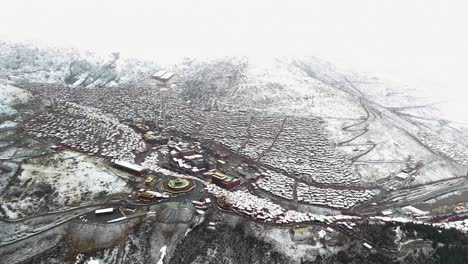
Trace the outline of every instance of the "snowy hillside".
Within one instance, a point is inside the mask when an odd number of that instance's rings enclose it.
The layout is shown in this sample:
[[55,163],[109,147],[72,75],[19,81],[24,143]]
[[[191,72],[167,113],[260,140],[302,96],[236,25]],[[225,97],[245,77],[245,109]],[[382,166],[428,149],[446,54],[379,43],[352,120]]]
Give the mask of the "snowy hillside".
[[[246,110],[247,113],[260,112],[267,115],[306,117],[315,117],[324,120],[329,137],[336,145],[338,150],[350,159],[362,181],[369,182],[379,179],[389,179],[389,185],[401,187],[426,183],[465,175],[468,169],[466,163],[468,156],[466,145],[468,137],[468,130],[445,119],[432,98],[423,97],[421,91],[413,90],[379,78],[341,71],[329,63],[312,57],[304,59],[283,58],[261,63],[236,64],[235,60],[228,62],[210,62],[185,65],[183,73],[192,73],[197,79],[196,84],[185,82],[180,87],[182,94],[188,94],[187,100],[196,100],[195,107],[228,111]],[[406,167],[419,163],[418,168],[408,172],[408,180],[402,181],[393,180]],[[234,146],[242,145],[242,140],[249,132],[237,129],[233,135],[238,138]],[[225,132],[227,128],[217,129],[210,123],[209,130]],[[247,119],[235,121],[241,127],[241,122],[249,123]],[[237,73],[240,78],[232,79],[233,72]],[[211,123],[215,122],[220,114],[216,114]],[[230,65],[230,67],[215,67],[218,65]],[[222,139],[225,144],[230,140]]]
[[16,113],[14,107],[18,105],[27,103],[30,98],[31,97],[29,93],[19,88],[6,84],[0,82],[0,117],[5,116],[12,115]]
[[133,84],[140,82],[160,68],[156,63],[148,61],[144,61],[133,59],[121,58],[119,53],[113,53],[106,56],[103,56],[90,52],[72,49],[63,49],[48,47],[40,47],[26,43],[14,43],[0,42],[0,79],[21,83],[56,83],[74,87],[78,86],[83,87],[96,87]]
[[[458,124],[453,124],[443,116],[432,99],[425,97],[422,93],[376,77],[343,71],[332,64],[313,57],[299,59],[283,58],[260,62],[250,61],[245,58],[228,58],[203,61],[187,59],[173,67],[175,75],[170,93],[143,98],[139,94],[154,94],[153,85],[143,81],[158,67],[152,63],[124,60],[116,52],[105,59],[87,52],[41,48],[33,48],[24,44],[11,45],[3,43],[1,47],[3,62],[0,66],[1,77],[20,82],[37,82],[56,83],[69,87],[75,87],[72,94],[62,88],[48,89],[44,96],[76,102],[98,108],[105,112],[116,114],[120,120],[139,117],[145,120],[152,120],[151,115],[160,109],[158,105],[166,105],[169,126],[184,133],[197,131],[204,139],[214,139],[226,146],[258,160],[276,164],[274,152],[285,153],[283,149],[289,149],[298,155],[298,160],[285,155],[282,169],[300,166],[294,162],[301,159],[300,147],[293,151],[288,138],[300,139],[303,135],[297,130],[306,128],[306,119],[317,121],[309,124],[318,128],[302,140],[310,144],[323,135],[314,135],[318,130],[326,134],[326,145],[334,145],[326,152],[340,159],[343,155],[351,164],[355,174],[365,183],[380,179],[392,179],[408,166],[413,166],[413,170],[408,170],[408,180],[393,183],[399,186],[414,185],[466,175],[468,151],[468,130]],[[127,99],[113,96],[116,91],[102,89],[98,92],[82,88],[95,86],[122,89],[131,96]],[[256,132],[252,129],[266,125],[271,120],[271,133]],[[286,133],[291,127],[282,130],[281,124],[296,127],[292,133]],[[249,135],[266,137],[259,141],[248,139]],[[138,97],[138,106],[127,108],[134,103]],[[112,105],[121,105],[122,109],[112,109]],[[138,81],[138,86],[124,87]],[[264,118],[251,119],[260,113]],[[274,143],[281,146],[271,148]]]
[[[84,155],[76,152],[67,151],[49,156],[44,156],[31,160],[22,167],[22,173],[18,177],[19,181],[12,184],[1,199],[2,203],[0,210],[10,218],[17,218],[18,214],[25,215],[31,214],[40,209],[53,210],[63,206],[78,205],[82,202],[99,198],[108,194],[124,192],[129,190],[125,181],[125,177],[116,173],[123,173],[111,169],[105,166],[101,160],[95,160]],[[33,197],[28,197],[29,193]]]

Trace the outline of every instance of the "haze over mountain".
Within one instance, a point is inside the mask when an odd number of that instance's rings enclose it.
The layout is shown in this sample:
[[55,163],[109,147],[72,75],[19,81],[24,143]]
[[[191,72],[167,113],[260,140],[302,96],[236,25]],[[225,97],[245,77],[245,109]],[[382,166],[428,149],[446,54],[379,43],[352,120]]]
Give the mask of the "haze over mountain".
[[58,0],[34,1],[15,0],[2,2],[4,13],[0,18],[0,38],[4,40],[32,40],[63,47],[77,47],[108,54],[117,51],[124,57],[134,57],[168,63],[173,63],[184,57],[202,57],[247,56],[252,59],[288,56],[316,56],[355,71],[367,72],[399,82],[412,88],[422,89],[425,93],[439,101],[451,103],[442,106],[454,119],[468,121],[462,113],[467,111],[462,98],[466,96],[463,63],[468,61],[467,40],[464,27],[468,22],[463,12],[466,8],[466,1],[361,1],[296,1],[287,4],[276,1],[238,1],[229,3],[222,1],[140,1],[136,4],[123,1],[81,1],[73,5]]

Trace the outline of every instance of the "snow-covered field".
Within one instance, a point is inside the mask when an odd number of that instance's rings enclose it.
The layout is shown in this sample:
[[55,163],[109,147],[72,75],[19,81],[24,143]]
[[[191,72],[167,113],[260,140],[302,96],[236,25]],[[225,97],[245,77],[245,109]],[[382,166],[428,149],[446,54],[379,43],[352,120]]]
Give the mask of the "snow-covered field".
[[121,179],[115,174],[107,169],[101,160],[92,158],[82,154],[69,151],[65,151],[48,156],[32,159],[28,163],[21,165],[23,170],[17,181],[8,190],[0,199],[2,200],[2,208],[10,218],[16,218],[23,215],[32,213],[39,209],[53,209],[66,206],[79,205],[80,202],[87,201],[103,195],[130,191],[125,181]]
[[34,161],[23,166],[23,172],[18,178],[23,182],[31,179],[37,182],[45,182],[53,185],[57,192],[57,199],[64,199],[68,196],[76,199],[80,199],[81,193],[90,192],[94,194],[103,191],[107,191],[111,193],[115,193],[128,190],[126,183],[115,175],[109,172],[103,165],[101,161],[90,158],[85,155],[79,153],[68,151],[56,154],[51,159],[58,162],[57,163],[44,166]]
[[5,121],[1,123],[0,124],[0,130],[6,130],[16,128],[17,124],[18,123],[8,120],[6,121]]
[[0,116],[7,116],[15,114],[17,112],[14,108],[14,106],[27,103],[31,96],[29,93],[21,89],[8,84],[2,83],[0,81]]

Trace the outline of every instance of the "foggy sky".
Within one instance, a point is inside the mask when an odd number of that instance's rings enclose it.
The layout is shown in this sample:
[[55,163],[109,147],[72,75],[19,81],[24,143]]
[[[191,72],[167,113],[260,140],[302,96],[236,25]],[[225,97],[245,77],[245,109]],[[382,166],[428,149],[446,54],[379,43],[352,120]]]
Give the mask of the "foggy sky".
[[313,55],[358,71],[374,73],[426,91],[436,99],[452,101],[448,108],[456,119],[468,121],[468,108],[463,102],[467,94],[465,90],[465,64],[468,59],[468,39],[467,34],[468,16],[465,15],[468,5],[461,1],[401,0],[366,0],[280,1],[268,0],[205,1],[201,0],[183,1],[170,0],[162,1],[98,1],[84,0],[76,1],[54,0],[29,1],[19,0],[1,0],[0,5],[0,39],[9,41],[32,40],[64,47],[75,47],[103,52],[119,51],[122,55],[137,57],[170,63],[187,56],[194,57],[246,56],[250,57],[303,56]]

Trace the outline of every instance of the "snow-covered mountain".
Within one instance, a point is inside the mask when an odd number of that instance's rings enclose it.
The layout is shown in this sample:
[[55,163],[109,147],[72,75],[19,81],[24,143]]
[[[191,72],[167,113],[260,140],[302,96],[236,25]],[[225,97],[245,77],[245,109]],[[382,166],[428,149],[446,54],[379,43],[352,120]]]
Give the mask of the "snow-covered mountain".
[[[193,109],[213,111],[236,111],[240,109],[252,113],[305,118],[310,117],[323,119],[329,139],[336,145],[337,150],[350,159],[356,171],[364,182],[371,182],[398,174],[410,162],[423,164],[411,185],[416,185],[466,175],[468,163],[468,130],[464,126],[450,121],[437,107],[437,101],[424,95],[423,91],[413,90],[376,77],[341,70],[332,64],[314,57],[302,58],[282,58],[260,63],[243,58],[229,58],[206,61],[187,59],[171,68],[176,73],[174,90],[170,95],[174,106],[184,105]],[[84,51],[37,47],[31,45],[2,43],[0,47],[0,77],[14,83],[54,83],[69,87],[107,87],[135,85],[151,85],[146,80],[158,67],[155,63],[120,58],[118,53],[103,57]],[[189,123],[201,120],[182,119],[187,113],[178,108],[166,110]],[[161,98],[152,97],[148,109],[155,106]],[[232,138],[237,144],[242,145],[242,138]],[[244,131],[236,131],[232,135],[241,135]],[[96,98],[90,90],[88,98]],[[86,98],[83,103],[94,102]],[[145,105],[143,98],[139,105]]]
[[155,72],[160,67],[152,61],[145,61],[127,58],[121,58],[119,53],[113,53],[106,56],[99,55],[92,52],[73,49],[65,49],[42,46],[26,43],[14,43],[0,42],[0,78],[18,83],[57,83],[72,87],[90,87],[111,86],[132,84],[140,82],[149,75]]
[[[203,63],[190,63],[180,68],[181,84],[181,94],[192,96],[192,106],[225,111],[237,111],[238,109],[269,114],[304,117],[317,117],[325,121],[329,137],[337,145],[337,149],[352,160],[356,170],[364,182],[371,182],[381,179],[388,179],[401,172],[409,162],[424,164],[418,171],[410,185],[417,185],[466,175],[468,168],[468,129],[460,124],[451,122],[437,107],[436,99],[426,97],[422,91],[408,89],[386,80],[375,77],[342,71],[329,63],[313,57],[299,59],[285,58],[272,60],[268,63],[257,64],[252,62],[244,63],[234,60],[227,62],[212,61]],[[195,84],[186,80],[196,80]]]

